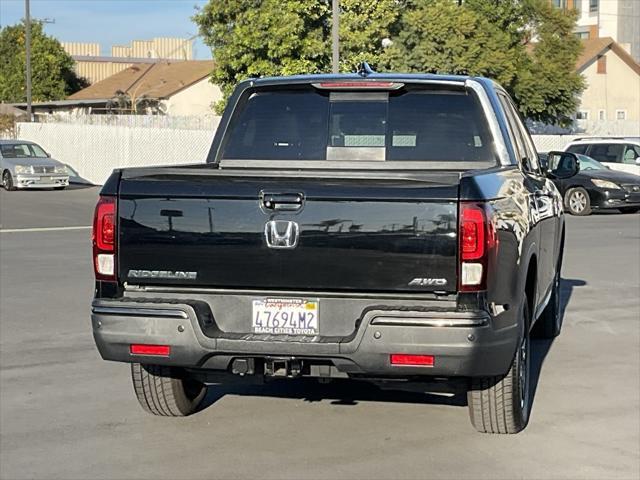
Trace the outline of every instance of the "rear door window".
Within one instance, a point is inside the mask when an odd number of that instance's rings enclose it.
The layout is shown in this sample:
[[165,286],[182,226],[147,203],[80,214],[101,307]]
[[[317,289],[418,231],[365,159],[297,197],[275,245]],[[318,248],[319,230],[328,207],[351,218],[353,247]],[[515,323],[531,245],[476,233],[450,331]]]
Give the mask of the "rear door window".
[[640,157],[640,147],[631,144],[626,146],[623,158],[623,163],[635,165],[636,163],[636,159]]
[[587,150],[589,146],[588,144],[575,144],[577,145],[572,145],[565,150],[568,152],[579,154],[586,154]]
[[601,143],[603,144],[592,144],[591,148],[589,151],[588,156],[602,162],[617,163],[621,163],[623,152],[625,145],[621,144]]
[[453,161],[498,163],[488,123],[480,101],[473,91],[414,88],[405,88],[399,91],[368,92],[358,91],[325,91],[306,86],[284,90],[275,88],[256,90],[240,102],[229,125],[222,148],[222,159],[256,160],[347,161]]
[[523,165],[530,172],[538,173],[538,159],[533,146],[532,142],[529,144],[530,139],[525,127],[521,121],[514,107],[506,95],[500,93],[498,96],[501,103],[511,131],[512,141],[515,141],[515,148],[519,163],[526,159]]

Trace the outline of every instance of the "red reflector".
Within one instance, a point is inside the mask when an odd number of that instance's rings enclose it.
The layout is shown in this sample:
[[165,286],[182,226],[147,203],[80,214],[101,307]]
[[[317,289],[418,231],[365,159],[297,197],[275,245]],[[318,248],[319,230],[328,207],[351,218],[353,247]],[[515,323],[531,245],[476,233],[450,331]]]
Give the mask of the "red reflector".
[[461,207],[460,239],[462,260],[476,260],[482,258],[485,252],[485,213],[483,209],[476,205],[468,205],[462,204]]
[[418,366],[434,366],[434,356],[430,355],[401,354],[390,354],[390,363],[393,365]]
[[135,344],[131,344],[130,347],[130,353],[134,355],[142,355],[165,356],[170,356],[170,346],[166,345],[155,345]]

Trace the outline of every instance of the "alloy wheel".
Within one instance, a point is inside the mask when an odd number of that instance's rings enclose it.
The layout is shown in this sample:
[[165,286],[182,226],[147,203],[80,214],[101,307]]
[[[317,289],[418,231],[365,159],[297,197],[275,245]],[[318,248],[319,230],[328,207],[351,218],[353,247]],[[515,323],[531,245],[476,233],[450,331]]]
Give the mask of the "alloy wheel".
[[569,202],[571,210],[576,213],[580,213],[584,211],[587,205],[587,199],[585,194],[581,191],[574,191],[571,195]]

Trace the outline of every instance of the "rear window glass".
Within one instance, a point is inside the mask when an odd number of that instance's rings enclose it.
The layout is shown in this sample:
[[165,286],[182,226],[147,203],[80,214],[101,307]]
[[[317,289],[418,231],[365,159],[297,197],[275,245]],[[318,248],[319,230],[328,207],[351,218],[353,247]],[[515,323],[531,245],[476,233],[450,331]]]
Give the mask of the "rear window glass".
[[497,161],[490,131],[480,102],[474,92],[415,89],[387,92],[368,92],[354,91],[330,92],[309,87],[295,90],[262,90],[252,93],[240,103],[231,121],[222,152],[222,159],[263,160],[403,161]]

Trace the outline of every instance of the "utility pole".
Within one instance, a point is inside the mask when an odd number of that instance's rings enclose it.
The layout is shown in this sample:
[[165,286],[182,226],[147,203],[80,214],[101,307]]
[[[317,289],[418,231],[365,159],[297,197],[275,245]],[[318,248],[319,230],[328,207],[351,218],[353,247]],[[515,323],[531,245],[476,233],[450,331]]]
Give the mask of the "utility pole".
[[332,0],[332,73],[339,73],[339,0]]
[[32,90],[31,67],[31,29],[30,6],[30,0],[25,0],[25,30],[26,32],[25,36],[26,58],[26,85],[27,107],[28,122],[32,122]]

